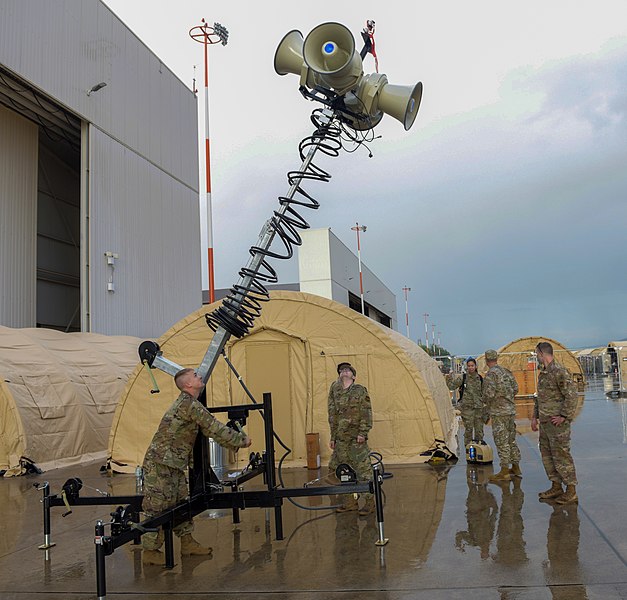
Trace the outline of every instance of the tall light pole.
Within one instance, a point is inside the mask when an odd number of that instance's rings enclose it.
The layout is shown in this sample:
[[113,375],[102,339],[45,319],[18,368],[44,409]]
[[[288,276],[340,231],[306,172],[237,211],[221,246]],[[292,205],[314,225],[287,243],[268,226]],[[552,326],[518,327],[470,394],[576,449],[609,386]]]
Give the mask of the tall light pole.
[[432,346],[434,354],[435,356],[435,349],[436,351],[435,342],[435,327],[436,327],[435,323],[432,323]]
[[202,25],[194,27],[188,33],[193,40],[204,44],[204,71],[205,93],[205,143],[206,165],[206,199],[207,223],[208,269],[209,302],[213,303],[215,299],[213,240],[212,214],[211,191],[210,147],[209,128],[209,100],[208,77],[208,45],[219,43],[226,46],[228,39],[228,30],[218,23],[214,23],[213,27],[209,26],[203,17]]
[[438,347],[441,348],[441,341],[440,339],[441,333],[442,332],[438,331],[438,335],[437,339],[438,343]]
[[424,318],[425,322],[425,344],[428,352],[429,346],[429,338],[428,329],[427,318],[429,317],[429,313],[423,313]]
[[410,332],[408,314],[408,294],[411,290],[411,288],[409,287],[403,287],[402,289],[404,293],[405,297],[405,304],[406,326],[406,335],[408,339],[412,339],[410,337]]
[[361,303],[361,312],[364,316],[365,314],[364,293],[363,288],[363,282],[362,269],[360,249],[360,231],[365,233],[367,228],[365,225],[361,225],[361,227],[357,221],[356,226],[351,227],[351,230],[356,231],[357,237],[358,262],[359,274],[360,291]]

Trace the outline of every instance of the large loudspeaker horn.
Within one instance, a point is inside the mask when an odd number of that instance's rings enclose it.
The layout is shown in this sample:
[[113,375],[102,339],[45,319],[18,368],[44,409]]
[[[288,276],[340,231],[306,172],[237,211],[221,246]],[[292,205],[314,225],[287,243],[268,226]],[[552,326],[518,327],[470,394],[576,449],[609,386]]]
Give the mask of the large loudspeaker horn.
[[423,87],[420,81],[415,86],[407,85],[399,85],[385,84],[379,91],[377,97],[377,108],[384,113],[389,115],[400,121],[404,126],[405,130],[409,130],[413,124],[417,115],[421,100]]
[[289,73],[300,75],[303,65],[303,37],[301,32],[297,30],[292,30],[284,36],[277,48],[274,59],[274,67],[277,74],[281,75],[285,75]]
[[355,41],[350,31],[343,25],[331,22],[318,25],[306,37],[303,48],[304,60],[310,68],[319,73],[325,75],[336,74],[348,65],[352,58],[355,50]]
[[345,26],[338,23],[331,22],[319,25],[310,32],[305,39],[303,46],[303,54],[304,60],[308,67],[318,75],[321,82],[327,86],[338,91],[345,90],[356,84],[362,73],[362,62],[360,56],[355,50],[355,41],[353,35]]

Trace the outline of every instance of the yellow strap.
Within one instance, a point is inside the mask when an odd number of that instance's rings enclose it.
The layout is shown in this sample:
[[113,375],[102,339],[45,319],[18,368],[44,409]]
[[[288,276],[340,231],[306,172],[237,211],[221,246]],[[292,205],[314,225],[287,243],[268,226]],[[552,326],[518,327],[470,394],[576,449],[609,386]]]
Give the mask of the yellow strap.
[[151,368],[146,360],[141,361],[146,368],[148,372],[150,378],[152,382],[152,388],[151,393],[159,393],[160,391],[156,380],[152,372]]

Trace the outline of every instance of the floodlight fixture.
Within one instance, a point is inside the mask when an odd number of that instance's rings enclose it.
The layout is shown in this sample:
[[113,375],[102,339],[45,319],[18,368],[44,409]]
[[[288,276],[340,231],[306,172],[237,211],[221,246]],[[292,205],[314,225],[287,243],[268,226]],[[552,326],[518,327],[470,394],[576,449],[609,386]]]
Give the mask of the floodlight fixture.
[[107,86],[107,82],[101,82],[93,86],[87,92],[87,96],[89,96],[93,93],[98,91],[103,88]]
[[219,23],[215,22],[213,28],[215,33],[219,38],[223,46],[227,45],[228,41],[228,37],[229,33],[227,29]]

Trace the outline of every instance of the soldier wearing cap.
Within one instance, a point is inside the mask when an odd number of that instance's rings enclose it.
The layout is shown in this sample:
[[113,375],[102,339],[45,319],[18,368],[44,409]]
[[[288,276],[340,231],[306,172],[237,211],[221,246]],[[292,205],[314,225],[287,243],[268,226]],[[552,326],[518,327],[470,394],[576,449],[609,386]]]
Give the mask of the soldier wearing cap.
[[[367,442],[368,434],[372,426],[372,413],[370,397],[366,388],[355,382],[356,370],[349,362],[343,362],[337,365],[338,379],[331,384],[328,399],[328,416],[330,428],[330,447],[333,451],[328,468],[334,473],[339,464],[345,463],[351,466],[357,474],[359,480],[370,480],[372,476],[371,465],[369,456],[370,450]],[[359,511],[360,516],[374,512],[374,499],[372,494],[364,494],[366,501],[363,507],[359,510],[357,501],[352,495],[338,508],[337,512]]]
[[518,385],[514,376],[509,370],[498,364],[498,354],[495,350],[491,349],[485,352],[486,363],[489,369],[483,380],[483,399],[488,409],[492,423],[493,435],[499,458],[501,467],[500,471],[489,478],[490,482],[509,481],[512,476],[521,477],[520,463],[520,451],[516,443],[515,408],[515,396],[518,391]]
[[[538,388],[531,425],[533,431],[537,431],[539,421],[539,446],[545,470],[552,484],[551,488],[539,494],[541,500],[555,499],[558,504],[568,504],[578,501],[576,490],[577,480],[574,462],[570,450],[571,424],[577,405],[577,391],[571,375],[566,368],[554,360],[552,344],[543,341],[536,346],[537,361],[542,365],[538,378]],[[566,486],[565,492],[562,485]]]
[[[198,398],[204,387],[204,381],[190,367],[177,372],[173,381],[181,393],[164,415],[146,453],[143,464],[145,491],[142,507],[146,518],[151,518],[173,506],[189,495],[185,472],[191,461],[193,447],[199,431],[227,447],[235,449],[252,445],[249,437],[221,423],[199,402]],[[191,519],[174,527],[173,531],[181,540],[181,552],[183,556],[211,554],[212,549],[201,545],[192,537],[193,523]],[[164,542],[164,534],[160,528],[158,532],[145,533],[142,538],[143,554],[142,560],[146,564],[165,565],[165,555],[159,550]]]

